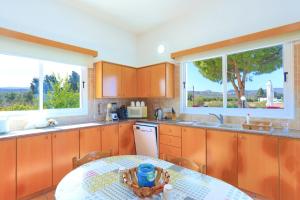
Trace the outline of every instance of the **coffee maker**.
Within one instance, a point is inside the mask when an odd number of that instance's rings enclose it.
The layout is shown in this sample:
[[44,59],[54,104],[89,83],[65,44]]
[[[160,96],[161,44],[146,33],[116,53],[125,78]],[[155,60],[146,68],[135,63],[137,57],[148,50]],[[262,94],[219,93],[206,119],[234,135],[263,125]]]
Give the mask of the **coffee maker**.
[[117,121],[119,120],[117,112],[117,103],[108,103],[107,106],[106,121]]
[[112,107],[111,108],[111,115],[110,113],[112,121],[118,121],[119,119],[117,112],[117,103],[111,103]]

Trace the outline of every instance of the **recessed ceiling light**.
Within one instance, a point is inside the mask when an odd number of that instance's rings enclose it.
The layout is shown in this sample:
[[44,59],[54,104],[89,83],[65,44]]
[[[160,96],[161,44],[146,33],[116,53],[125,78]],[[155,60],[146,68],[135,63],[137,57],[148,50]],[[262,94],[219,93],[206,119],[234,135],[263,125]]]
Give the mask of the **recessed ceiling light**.
[[157,50],[159,54],[163,54],[165,51],[165,46],[161,44],[160,44],[157,49]]

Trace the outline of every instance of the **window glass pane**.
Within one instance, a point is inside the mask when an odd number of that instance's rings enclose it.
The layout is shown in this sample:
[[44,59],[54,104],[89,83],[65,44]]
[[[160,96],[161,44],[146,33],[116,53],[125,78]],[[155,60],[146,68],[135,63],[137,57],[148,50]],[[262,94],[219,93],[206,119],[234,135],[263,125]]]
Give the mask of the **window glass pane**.
[[44,70],[43,90],[44,104],[43,102],[44,109],[53,109],[74,108],[80,108],[80,83],[81,69],[79,66],[75,66],[58,63],[52,62],[43,62]]
[[192,62],[186,63],[186,87],[187,97],[186,101],[187,103],[187,107],[223,107],[223,97],[222,74],[222,57],[214,58]]
[[227,60],[228,63],[227,68],[227,108],[262,108],[283,109],[284,105],[283,86],[284,86],[283,73],[283,61],[282,54],[283,48],[281,44],[277,46],[269,47],[228,55]]
[[3,55],[0,54],[0,107],[0,111],[16,111],[31,110],[35,110],[39,109],[39,64],[37,60],[27,58],[11,56]]

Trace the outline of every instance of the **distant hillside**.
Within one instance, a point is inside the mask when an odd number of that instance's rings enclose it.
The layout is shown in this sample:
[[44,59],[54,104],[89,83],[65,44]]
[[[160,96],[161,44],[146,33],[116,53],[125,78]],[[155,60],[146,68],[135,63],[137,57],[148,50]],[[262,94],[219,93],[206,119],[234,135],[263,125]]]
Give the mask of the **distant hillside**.
[[4,87],[0,88],[0,93],[9,93],[13,92],[20,93],[28,92],[30,89],[31,88],[15,87]]
[[[199,96],[201,96],[213,98],[219,98],[223,96],[221,92],[214,92],[210,90],[205,90],[207,91],[195,91],[194,93],[196,97]],[[257,90],[247,90],[246,92],[246,96],[251,97],[255,97],[257,93]],[[227,95],[229,96],[227,97],[236,97],[235,92],[234,90],[229,90]],[[283,88],[274,88],[274,92],[279,94],[283,94]],[[194,92],[192,91],[188,91],[188,94],[192,94]]]

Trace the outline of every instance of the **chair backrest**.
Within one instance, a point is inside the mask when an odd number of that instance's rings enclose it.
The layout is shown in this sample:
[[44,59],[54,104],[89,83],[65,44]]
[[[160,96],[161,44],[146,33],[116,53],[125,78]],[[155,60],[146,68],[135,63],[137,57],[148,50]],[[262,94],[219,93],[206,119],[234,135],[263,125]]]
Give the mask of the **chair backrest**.
[[181,157],[170,157],[166,155],[162,155],[162,159],[172,163],[189,169],[194,170],[201,173],[205,174],[206,172],[206,166],[204,165],[199,164],[191,160]]
[[84,157],[80,159],[76,157],[73,157],[72,161],[73,163],[73,169],[74,169],[86,163],[99,159],[107,157],[109,157],[113,154],[112,153],[111,151],[93,151],[95,152],[91,152],[84,156]]

